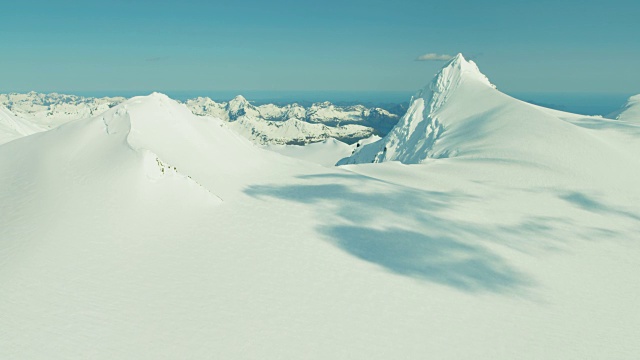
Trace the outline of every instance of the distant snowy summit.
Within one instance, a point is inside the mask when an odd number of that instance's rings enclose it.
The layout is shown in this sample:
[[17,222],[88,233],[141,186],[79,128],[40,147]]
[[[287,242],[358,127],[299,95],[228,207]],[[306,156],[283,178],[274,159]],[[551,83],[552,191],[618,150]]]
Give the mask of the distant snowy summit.
[[[515,99],[499,91],[478,68],[474,62],[467,60],[459,53],[443,67],[433,80],[413,97],[407,112],[387,135],[379,141],[360,147],[350,156],[339,161],[337,165],[399,161],[406,164],[417,164],[428,160],[449,157],[541,165],[554,168],[573,167],[585,159],[606,164],[608,156],[616,156],[615,145],[599,141],[593,130],[606,127],[624,136],[640,129],[629,122],[572,114],[545,108]],[[633,97],[626,110],[619,115],[619,119],[627,119],[637,107],[637,97]]]
[[[348,143],[353,143],[373,135],[385,135],[397,123],[399,116],[384,109],[375,107],[371,108],[362,105],[346,106],[338,106],[328,102],[316,103],[306,108],[296,103],[283,106],[271,104],[255,106],[242,96],[238,96],[228,102],[216,102],[209,98],[203,97],[188,100],[184,103],[196,115],[213,117],[228,122],[230,127],[247,138],[260,145],[279,144],[294,144],[299,145],[323,141],[332,138]],[[32,92],[24,94],[0,94],[0,104],[17,117],[24,119],[43,129],[49,129],[69,121],[87,118],[100,114],[125,101],[125,97],[113,97],[95,98],[53,93],[45,94]]]

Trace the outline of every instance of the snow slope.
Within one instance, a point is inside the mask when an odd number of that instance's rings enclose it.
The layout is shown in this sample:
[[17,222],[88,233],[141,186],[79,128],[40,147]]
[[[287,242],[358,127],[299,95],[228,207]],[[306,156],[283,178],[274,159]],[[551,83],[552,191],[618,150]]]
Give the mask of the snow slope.
[[631,122],[640,123],[640,94],[630,97],[625,105],[618,111],[614,113],[609,115],[610,118],[618,120]]
[[[185,107],[160,94],[130,99],[101,115],[0,144],[0,359],[211,359],[400,359],[633,359],[640,351],[640,315],[638,311],[640,258],[640,200],[637,126],[616,120],[600,120],[523,105],[498,93],[476,74],[469,81],[463,72],[459,86],[436,110],[443,122],[453,119],[469,120],[471,110],[489,106],[495,113],[478,115],[479,125],[465,133],[450,122],[441,134],[466,135],[472,143],[449,137],[443,145],[461,147],[458,156],[425,158],[421,164],[406,165],[396,161],[329,168],[262,150],[230,129],[227,122],[196,116]],[[528,130],[541,136],[532,136],[507,124],[506,115]],[[566,153],[557,143],[559,136],[566,140]]]
[[20,118],[4,107],[0,105],[0,144],[8,142],[12,140],[44,130],[31,122]]
[[309,162],[318,164],[329,167],[334,166],[337,161],[353,153],[360,146],[379,140],[379,136],[374,135],[369,138],[360,140],[356,143],[350,145],[331,138],[320,142],[303,145],[266,145],[262,148],[290,157]]
[[318,164],[329,167],[333,166],[340,159],[352,153],[352,146],[331,138],[320,142],[303,145],[265,145],[264,148],[270,151],[273,151],[286,156]]

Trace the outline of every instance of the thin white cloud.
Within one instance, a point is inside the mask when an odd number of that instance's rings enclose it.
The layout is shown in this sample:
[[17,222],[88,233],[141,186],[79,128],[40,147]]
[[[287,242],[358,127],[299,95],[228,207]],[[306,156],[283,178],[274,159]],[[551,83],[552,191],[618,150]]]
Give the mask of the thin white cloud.
[[418,56],[415,61],[445,61],[449,60],[453,58],[453,56],[445,54],[428,53]]

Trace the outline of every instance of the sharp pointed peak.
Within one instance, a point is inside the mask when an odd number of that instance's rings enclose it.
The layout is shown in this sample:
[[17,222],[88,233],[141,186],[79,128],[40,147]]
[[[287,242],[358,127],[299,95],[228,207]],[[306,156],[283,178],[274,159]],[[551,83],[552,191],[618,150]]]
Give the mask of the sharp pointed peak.
[[454,63],[467,62],[467,61],[463,55],[462,53],[458,53],[450,59],[448,63]]
[[236,95],[231,101],[238,102],[248,102],[248,101],[244,96],[240,95]]
[[462,78],[473,78],[487,85],[495,88],[488,79],[479,69],[475,62],[465,59],[462,53],[457,53],[452,59],[448,61],[436,75],[429,87],[432,91],[441,92],[455,88],[461,82]]

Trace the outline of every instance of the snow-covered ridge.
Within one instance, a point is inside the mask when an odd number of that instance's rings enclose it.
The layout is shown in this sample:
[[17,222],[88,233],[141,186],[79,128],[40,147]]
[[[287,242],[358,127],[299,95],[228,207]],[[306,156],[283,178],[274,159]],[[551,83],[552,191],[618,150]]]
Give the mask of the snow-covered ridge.
[[634,122],[640,123],[640,94],[638,94],[630,97],[625,105],[619,110],[613,113],[608,116],[609,118],[623,121]]
[[[209,116],[229,122],[231,128],[258,144],[303,144],[322,141],[333,137],[350,144],[373,135],[385,135],[398,122],[398,115],[381,108],[360,105],[346,106],[338,106],[328,102],[315,103],[307,108],[295,103],[282,106],[271,104],[256,106],[240,95],[227,102],[217,102],[203,96],[184,102],[195,115]],[[53,93],[49,94],[31,92],[24,94],[0,94],[0,105],[5,106],[15,114],[46,129],[52,128],[66,122],[96,116],[125,101],[125,97],[113,97],[95,98]]]
[[38,132],[46,130],[45,129],[27,120],[21,118],[12,113],[12,112],[3,106],[0,106],[0,144],[25,136]]

